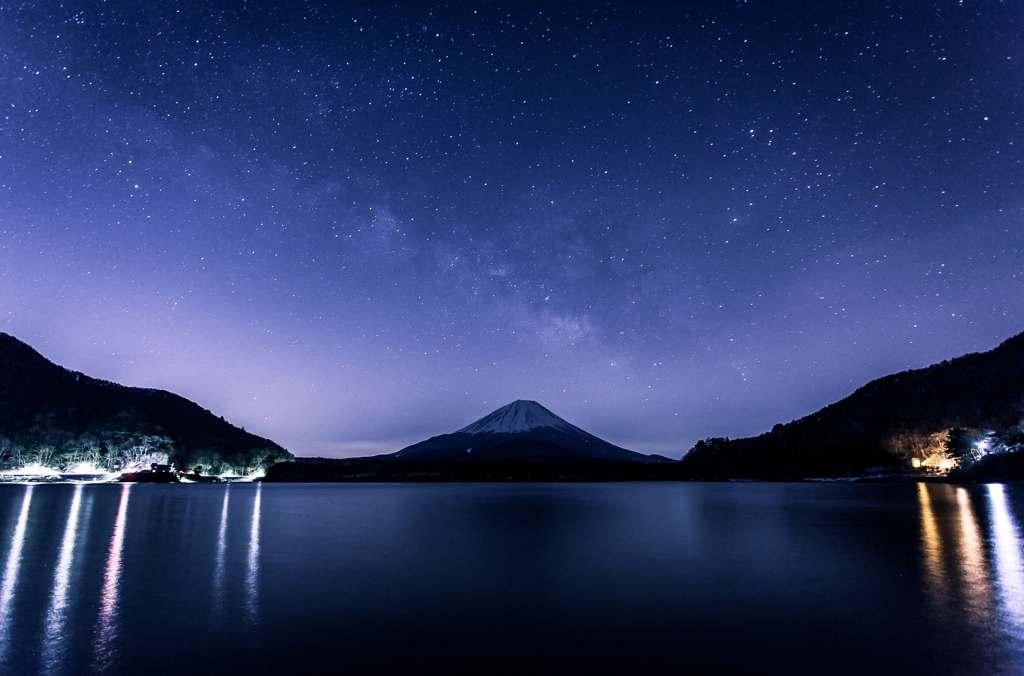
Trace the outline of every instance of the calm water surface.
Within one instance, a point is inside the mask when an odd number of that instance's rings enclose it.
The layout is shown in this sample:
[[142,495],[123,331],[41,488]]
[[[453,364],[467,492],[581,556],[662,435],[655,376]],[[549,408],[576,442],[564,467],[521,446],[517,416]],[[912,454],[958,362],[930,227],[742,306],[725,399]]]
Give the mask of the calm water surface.
[[732,673],[785,669],[790,673],[1024,674],[1024,486],[637,483],[633,484],[266,485],[0,485],[0,674],[85,673],[382,672],[444,667],[451,671],[501,670],[538,672],[709,671]]

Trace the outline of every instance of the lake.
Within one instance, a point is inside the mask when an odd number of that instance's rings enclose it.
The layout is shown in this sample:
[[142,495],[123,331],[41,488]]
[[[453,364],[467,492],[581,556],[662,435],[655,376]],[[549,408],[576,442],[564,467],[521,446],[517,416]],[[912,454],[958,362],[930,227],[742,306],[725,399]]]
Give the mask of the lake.
[[1024,487],[1003,485],[754,483],[505,484],[1,485],[0,501],[0,673],[272,673],[391,672],[407,670],[570,672],[720,672],[996,674],[1024,673]]

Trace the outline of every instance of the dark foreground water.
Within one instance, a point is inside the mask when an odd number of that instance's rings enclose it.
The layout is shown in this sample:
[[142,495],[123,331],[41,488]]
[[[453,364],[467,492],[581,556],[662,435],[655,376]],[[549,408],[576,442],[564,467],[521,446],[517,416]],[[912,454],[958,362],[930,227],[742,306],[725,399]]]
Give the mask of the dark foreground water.
[[1024,493],[1019,486],[644,483],[636,484],[290,485],[0,485],[0,673],[304,673],[501,670],[557,673],[636,671],[979,674],[1024,673],[1024,569],[1021,564]]

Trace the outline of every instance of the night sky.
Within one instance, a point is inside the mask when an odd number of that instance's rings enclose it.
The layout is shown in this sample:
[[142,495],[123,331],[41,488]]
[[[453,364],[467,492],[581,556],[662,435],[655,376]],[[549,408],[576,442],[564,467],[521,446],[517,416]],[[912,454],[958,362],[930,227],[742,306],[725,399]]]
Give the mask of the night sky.
[[0,327],[63,366],[123,384],[172,390],[300,455],[361,455],[384,452],[460,427],[515,399],[534,399],[585,430],[628,448],[678,457],[702,437],[755,435],[840,399],[875,377],[990,348],[1024,329],[1024,2],[832,2],[499,3],[112,2],[0,3]]

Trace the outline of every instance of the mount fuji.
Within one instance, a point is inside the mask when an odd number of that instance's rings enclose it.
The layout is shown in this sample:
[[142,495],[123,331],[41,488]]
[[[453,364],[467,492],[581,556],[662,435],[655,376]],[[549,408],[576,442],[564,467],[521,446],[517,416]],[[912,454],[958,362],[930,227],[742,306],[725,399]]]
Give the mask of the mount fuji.
[[379,458],[406,461],[521,461],[550,462],[572,460],[589,460],[640,463],[677,462],[661,456],[649,456],[613,445],[565,421],[535,401],[517,400],[452,433],[436,436]]

